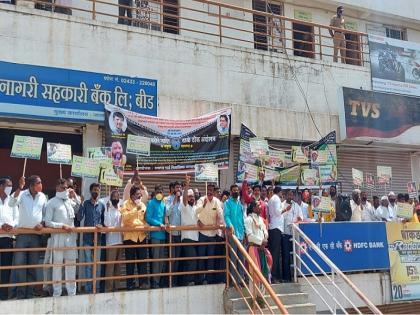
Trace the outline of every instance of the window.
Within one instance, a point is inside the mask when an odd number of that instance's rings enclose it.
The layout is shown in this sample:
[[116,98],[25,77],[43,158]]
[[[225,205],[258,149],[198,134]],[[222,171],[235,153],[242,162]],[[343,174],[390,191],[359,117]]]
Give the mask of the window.
[[[254,48],[262,50],[281,51],[282,45],[282,35],[281,28],[282,30],[281,20],[277,17],[271,17],[267,15],[262,15],[253,13],[253,18],[254,44]],[[268,14],[281,15],[283,14],[283,7],[282,3],[278,2],[274,2],[265,0],[252,0],[252,6],[253,10],[268,13]]]
[[402,40],[407,40],[406,31],[407,30],[395,28],[385,27],[386,31],[386,37]]
[[292,26],[293,26],[293,47],[295,56],[300,56],[308,58],[314,58],[314,34],[313,36],[314,31],[313,26],[301,23],[294,22]]
[[175,34],[179,34],[179,15],[178,0],[163,0],[163,25],[164,23],[163,30],[165,32]]

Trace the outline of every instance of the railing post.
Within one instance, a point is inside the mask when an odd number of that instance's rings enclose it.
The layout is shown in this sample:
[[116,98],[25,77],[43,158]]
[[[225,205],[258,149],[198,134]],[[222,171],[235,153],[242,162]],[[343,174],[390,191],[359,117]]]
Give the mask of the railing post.
[[336,292],[336,288],[334,284],[335,284],[335,273],[333,269],[331,269],[331,275],[333,287],[334,301],[334,314],[337,314],[337,305],[336,301],[337,297]]
[[252,298],[253,304],[253,308],[254,314],[257,307],[257,299],[256,282],[255,271],[256,270],[252,269],[252,274],[251,272],[252,279],[249,280],[252,281],[253,285]]
[[97,265],[97,244],[98,238],[96,230],[94,233],[94,237],[93,246],[94,247],[93,252],[93,266],[92,279],[93,283],[92,284],[92,288],[93,294],[96,294],[96,283]]
[[319,42],[319,46],[320,52],[319,50],[320,60],[322,60],[322,40],[321,31],[321,27],[318,26],[318,32]]
[[228,245],[229,240],[229,236],[226,230],[224,231],[225,235],[225,252],[226,258],[225,256],[226,262],[226,288],[229,288],[230,284],[230,262],[229,258],[230,248]]
[[96,0],[92,0],[92,19],[95,20],[96,18]]
[[298,282],[297,275],[297,270],[296,265],[297,261],[296,256],[297,254],[296,249],[297,251],[296,242],[300,241],[297,239],[296,238],[296,231],[293,223],[292,227],[292,231],[293,245],[293,264],[294,282],[296,283]]
[[172,259],[171,261],[172,255],[172,232],[170,229],[169,234],[169,288],[172,288]]
[[219,22],[218,20],[219,26],[219,42],[221,45],[222,41],[222,18],[221,11],[221,7],[219,4],[218,9],[218,14]]

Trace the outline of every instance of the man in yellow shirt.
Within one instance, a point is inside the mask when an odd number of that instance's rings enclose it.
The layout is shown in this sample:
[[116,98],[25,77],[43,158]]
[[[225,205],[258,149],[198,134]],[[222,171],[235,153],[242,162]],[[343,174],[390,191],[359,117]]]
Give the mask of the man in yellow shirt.
[[[122,226],[132,228],[148,226],[145,220],[146,205],[141,200],[141,191],[140,187],[134,186],[130,188],[130,197],[124,204],[123,208],[121,209],[122,221]],[[142,260],[147,258],[147,248],[143,247],[130,247],[132,245],[137,245],[146,244],[146,232],[141,231],[123,232],[123,245],[130,246],[125,249],[125,256],[127,260]],[[134,274],[135,265],[137,265],[137,271],[138,275],[143,275],[147,273],[147,264],[142,262],[137,262],[136,264],[132,263],[126,263],[127,276],[133,276]],[[134,278],[127,278],[127,289],[132,291],[135,287],[135,282]],[[142,290],[147,288],[147,278],[139,278],[139,285]]]

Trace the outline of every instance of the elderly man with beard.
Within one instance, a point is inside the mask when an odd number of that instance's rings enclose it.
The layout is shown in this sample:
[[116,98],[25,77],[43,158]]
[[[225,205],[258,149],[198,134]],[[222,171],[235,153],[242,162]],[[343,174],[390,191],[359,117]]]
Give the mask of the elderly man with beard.
[[[65,230],[68,233],[60,233],[52,234],[50,241],[50,247],[54,248],[69,247],[75,247],[77,234],[71,233],[74,226],[74,222],[75,214],[78,210],[80,206],[80,201],[73,201],[70,196],[73,198],[75,193],[72,189],[68,189],[67,180],[60,178],[56,184],[56,196],[49,201],[46,206],[45,221],[45,225],[52,228]],[[75,264],[77,257],[77,250],[54,250],[52,253],[52,260],[53,264],[62,264],[64,260],[66,264]],[[76,265],[65,265],[65,275],[67,294],[71,296],[76,294]],[[52,277],[53,281],[62,281],[62,266],[57,267],[53,267],[53,273]],[[62,292],[62,283],[53,283],[53,297],[61,296]]]

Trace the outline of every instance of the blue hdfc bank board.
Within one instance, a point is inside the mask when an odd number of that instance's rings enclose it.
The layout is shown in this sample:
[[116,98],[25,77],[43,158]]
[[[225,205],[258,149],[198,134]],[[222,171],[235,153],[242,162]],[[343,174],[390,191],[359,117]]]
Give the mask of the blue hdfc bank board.
[[[352,222],[338,222],[336,223],[325,223],[319,224],[311,223],[298,225],[301,229],[323,252],[341,271],[381,270],[385,269],[389,269],[388,244],[385,223],[381,222],[364,222],[360,223]],[[300,244],[307,248],[311,257],[317,262],[324,271],[331,271],[328,267],[316,253],[302,240]],[[301,253],[301,258],[314,273],[320,273],[320,271],[310,260],[307,256]],[[306,267],[302,263],[301,268],[305,274],[311,274]]]
[[93,122],[104,123],[104,105],[113,105],[146,115],[157,116],[157,81],[143,78],[121,76],[39,66],[0,62],[0,115],[8,117],[28,118],[59,121],[78,122]]

